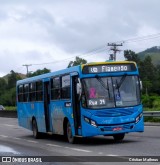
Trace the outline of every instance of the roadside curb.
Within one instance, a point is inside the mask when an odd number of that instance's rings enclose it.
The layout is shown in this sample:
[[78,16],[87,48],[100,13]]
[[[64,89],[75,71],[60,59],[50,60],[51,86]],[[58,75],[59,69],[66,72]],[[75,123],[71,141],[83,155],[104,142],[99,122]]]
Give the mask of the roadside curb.
[[160,126],[160,123],[147,122],[145,122],[144,125],[147,126]]

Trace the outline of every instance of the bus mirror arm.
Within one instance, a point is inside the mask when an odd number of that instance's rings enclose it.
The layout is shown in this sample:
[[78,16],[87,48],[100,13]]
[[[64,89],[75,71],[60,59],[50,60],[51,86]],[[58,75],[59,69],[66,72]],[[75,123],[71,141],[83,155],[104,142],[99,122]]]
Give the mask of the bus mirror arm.
[[76,85],[77,90],[76,88],[77,92],[77,96],[78,94],[80,99],[81,98],[82,92],[82,86],[79,78],[78,77],[77,87]]
[[144,89],[143,88],[143,85],[141,79],[140,81],[140,90]]

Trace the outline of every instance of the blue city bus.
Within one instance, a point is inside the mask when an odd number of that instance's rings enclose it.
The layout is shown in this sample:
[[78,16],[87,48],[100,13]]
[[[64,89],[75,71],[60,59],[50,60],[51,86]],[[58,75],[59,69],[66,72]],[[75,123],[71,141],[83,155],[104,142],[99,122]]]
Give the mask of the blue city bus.
[[112,136],[116,140],[123,140],[126,133],[135,132],[144,132],[143,111],[140,95],[141,96],[140,87],[141,89],[141,83],[137,66],[135,62],[123,61],[119,62],[112,61],[114,62],[96,62],[72,67],[62,70],[37,76],[17,81],[17,103],[18,119],[19,125],[32,131],[35,138],[39,138],[42,133],[56,134],[65,135],[69,142],[70,143],[74,143],[77,137],[90,137],[99,135]]

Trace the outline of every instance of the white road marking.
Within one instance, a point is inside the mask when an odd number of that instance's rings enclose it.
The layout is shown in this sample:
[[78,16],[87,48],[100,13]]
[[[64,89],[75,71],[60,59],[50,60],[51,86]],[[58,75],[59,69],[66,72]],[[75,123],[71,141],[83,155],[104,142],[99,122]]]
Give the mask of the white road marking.
[[0,137],[7,138],[9,136],[4,135],[0,135]]
[[92,151],[80,149],[76,148],[64,147],[64,148],[73,150],[77,151],[86,152],[92,152]]
[[109,154],[105,156],[114,156],[112,157],[116,156],[114,157],[119,157],[119,155],[118,155]]
[[21,138],[13,137],[14,138],[12,139],[21,140]]
[[26,141],[33,143],[39,143],[37,141],[27,140]]
[[20,141],[21,140],[33,143],[37,143],[39,142],[31,140],[25,139],[21,139],[20,137]]
[[16,126],[16,125],[4,124],[2,125],[12,127]]
[[61,147],[63,146],[52,144],[46,144],[47,146],[56,147]]

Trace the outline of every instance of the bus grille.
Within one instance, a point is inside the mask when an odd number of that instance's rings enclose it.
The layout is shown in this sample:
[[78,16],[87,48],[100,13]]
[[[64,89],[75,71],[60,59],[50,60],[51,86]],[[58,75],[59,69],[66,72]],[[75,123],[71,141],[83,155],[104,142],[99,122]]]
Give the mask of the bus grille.
[[134,109],[116,109],[118,110],[115,109],[113,110],[109,110],[101,111],[97,111],[95,114],[95,116],[102,117],[116,117],[123,116],[132,115],[134,113]]

